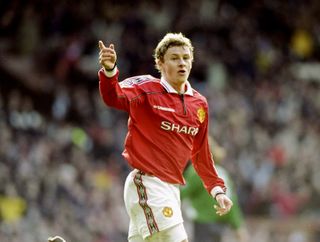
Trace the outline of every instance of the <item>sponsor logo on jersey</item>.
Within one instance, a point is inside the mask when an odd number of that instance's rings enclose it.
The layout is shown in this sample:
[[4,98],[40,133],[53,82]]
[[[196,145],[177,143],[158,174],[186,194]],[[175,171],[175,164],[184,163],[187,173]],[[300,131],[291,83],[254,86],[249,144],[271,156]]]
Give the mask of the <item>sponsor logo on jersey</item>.
[[194,136],[198,133],[199,129],[200,128],[194,127],[183,125],[175,124],[168,121],[162,121],[161,124],[161,129],[168,131],[173,131],[178,133],[182,133]]
[[206,113],[204,108],[202,107],[197,110],[197,114],[198,120],[201,122],[199,123],[203,123],[205,119]]
[[153,105],[153,108],[164,111],[173,112],[175,112],[175,110],[171,108],[161,106],[155,105]]

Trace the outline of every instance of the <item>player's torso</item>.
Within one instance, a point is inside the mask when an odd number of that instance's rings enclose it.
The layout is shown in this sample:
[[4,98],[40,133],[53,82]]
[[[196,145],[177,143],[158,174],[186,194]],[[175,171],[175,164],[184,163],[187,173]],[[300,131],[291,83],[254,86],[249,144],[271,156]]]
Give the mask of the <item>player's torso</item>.
[[185,94],[169,93],[163,88],[159,82],[147,83],[148,87],[144,89],[144,91],[136,105],[131,106],[130,114],[132,121],[132,125],[136,126],[143,131],[146,136],[153,135],[151,136],[159,138],[163,136],[168,137],[173,140],[187,142],[186,144],[192,146],[192,141],[199,131],[200,128],[206,117],[206,108],[203,99],[199,98],[198,96]]
[[126,138],[124,155],[133,167],[148,173],[155,175],[166,182],[183,184],[183,180],[182,173],[185,167],[186,163],[191,157],[195,140],[198,134],[201,130],[207,116],[206,113],[207,108],[205,100],[195,91],[193,96],[188,94],[180,95],[178,93],[168,92],[158,79],[153,79],[138,77],[138,78],[127,80],[121,87],[127,86],[126,94],[130,96],[129,101],[130,105],[129,112],[128,134]]
[[191,137],[195,136],[198,132],[201,124],[197,115],[198,109],[200,110],[201,106],[197,104],[197,100],[191,96],[168,93],[164,93],[157,95],[148,95],[147,99],[145,103],[146,109],[147,112],[140,113],[141,110],[137,110],[137,112],[142,119],[145,119],[151,121],[146,123],[150,124],[150,128],[155,129],[159,134],[166,135],[163,133],[168,133],[171,135],[181,135]]

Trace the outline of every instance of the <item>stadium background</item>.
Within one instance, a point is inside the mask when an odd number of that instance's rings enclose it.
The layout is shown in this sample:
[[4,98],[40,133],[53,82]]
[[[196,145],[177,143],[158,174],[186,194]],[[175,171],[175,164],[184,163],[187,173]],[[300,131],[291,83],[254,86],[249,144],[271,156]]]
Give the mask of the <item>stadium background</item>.
[[236,183],[241,205],[246,216],[252,241],[293,242],[320,241],[320,83],[320,44],[320,2],[316,0],[217,1],[213,0],[155,1],[66,1],[35,0],[25,1],[1,1],[0,11],[0,242],[43,242],[49,235],[60,234],[70,241],[103,242],[118,242],[125,241],[128,223],[122,200],[122,185],[129,168],[120,155],[126,128],[126,114],[106,108],[99,99],[97,72],[99,67],[97,41],[101,39],[106,43],[113,42],[118,53],[118,63],[122,77],[147,73],[157,76],[152,57],[154,47],[166,32],[182,32],[193,41],[195,48],[195,62],[190,80],[194,86],[207,97],[211,108],[211,132],[219,143],[228,151],[224,165],[232,175]]

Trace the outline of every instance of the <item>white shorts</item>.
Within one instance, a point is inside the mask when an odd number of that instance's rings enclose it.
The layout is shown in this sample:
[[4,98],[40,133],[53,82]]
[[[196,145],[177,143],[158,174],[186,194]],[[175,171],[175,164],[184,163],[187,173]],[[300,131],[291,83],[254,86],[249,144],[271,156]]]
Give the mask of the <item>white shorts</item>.
[[156,233],[151,236],[147,237],[145,240],[139,235],[132,236],[127,240],[130,242],[181,242],[187,239],[187,235],[184,227],[182,223],[179,224],[165,230]]
[[[181,212],[181,206],[179,185],[172,184],[161,181],[159,178],[153,176],[145,175],[141,172],[135,169],[127,176],[124,188],[124,200],[127,212],[130,218],[128,238],[140,236],[144,239],[159,232],[173,227],[179,224],[183,224],[183,220]],[[187,239],[187,236],[183,226],[179,237],[185,237],[180,240]]]

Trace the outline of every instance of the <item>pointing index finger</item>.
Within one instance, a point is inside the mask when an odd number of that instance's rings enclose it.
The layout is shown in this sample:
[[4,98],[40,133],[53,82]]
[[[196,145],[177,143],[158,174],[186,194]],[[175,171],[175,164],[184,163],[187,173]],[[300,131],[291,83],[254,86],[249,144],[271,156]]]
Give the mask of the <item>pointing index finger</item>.
[[99,42],[99,46],[100,50],[105,49],[106,48],[103,42],[100,40]]

